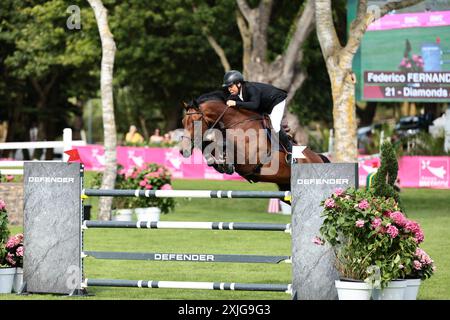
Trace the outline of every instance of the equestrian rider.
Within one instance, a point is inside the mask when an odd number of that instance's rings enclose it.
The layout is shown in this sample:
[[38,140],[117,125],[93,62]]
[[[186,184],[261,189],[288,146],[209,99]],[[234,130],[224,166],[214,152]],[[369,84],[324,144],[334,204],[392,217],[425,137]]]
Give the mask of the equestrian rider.
[[288,136],[282,127],[281,123],[284,113],[286,102],[287,92],[269,84],[245,81],[243,76],[238,70],[232,70],[225,73],[222,87],[229,90],[230,95],[225,103],[229,106],[248,109],[263,114],[269,114],[269,115],[274,131],[279,134],[280,141],[286,148],[289,154],[292,153],[292,143]]

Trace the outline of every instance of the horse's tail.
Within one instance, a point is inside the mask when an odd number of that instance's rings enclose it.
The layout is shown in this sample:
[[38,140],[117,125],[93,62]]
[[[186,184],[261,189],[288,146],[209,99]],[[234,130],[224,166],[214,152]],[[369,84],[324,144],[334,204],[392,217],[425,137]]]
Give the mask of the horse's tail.
[[323,163],[329,163],[331,162],[327,157],[322,154],[318,154],[321,159],[322,159]]

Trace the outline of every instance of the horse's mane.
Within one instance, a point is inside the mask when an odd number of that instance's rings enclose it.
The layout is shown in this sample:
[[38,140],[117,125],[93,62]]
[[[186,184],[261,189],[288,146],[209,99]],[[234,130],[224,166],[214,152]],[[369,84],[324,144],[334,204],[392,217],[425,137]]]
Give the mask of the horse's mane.
[[188,105],[193,107],[198,108],[200,104],[201,104],[208,101],[220,101],[225,102],[227,97],[227,95],[222,91],[219,90],[215,91],[203,94],[197,98],[192,100]]

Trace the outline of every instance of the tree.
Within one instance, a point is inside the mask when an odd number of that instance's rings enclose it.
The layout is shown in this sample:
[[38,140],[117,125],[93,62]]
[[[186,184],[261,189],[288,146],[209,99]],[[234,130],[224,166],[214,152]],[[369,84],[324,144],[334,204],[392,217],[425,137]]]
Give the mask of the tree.
[[[80,97],[93,90],[92,81],[97,76],[89,72],[96,61],[97,53],[94,38],[89,32],[93,19],[85,18],[82,30],[69,30],[66,26],[66,14],[67,4],[64,0],[38,1],[19,1],[5,0],[0,2],[0,70],[0,103],[2,111],[1,117],[7,117],[9,126],[7,141],[27,141],[29,137],[28,129],[33,122],[37,122],[39,129],[39,140],[54,140],[61,135],[63,128],[70,125],[76,110],[68,97]],[[53,149],[47,149],[46,159],[53,159]],[[92,13],[82,10],[83,17],[91,17]]]
[[405,0],[385,3],[377,12],[367,10],[367,0],[361,0],[358,4],[358,10],[356,18],[352,23],[349,29],[348,39],[344,47],[342,46],[337,35],[335,27],[333,23],[331,0],[315,0],[316,29],[322,52],[326,65],[331,84],[333,103],[333,116],[335,140],[334,145],[334,154],[333,159],[338,162],[353,162],[357,161],[357,127],[355,105],[355,84],[356,80],[352,70],[352,64],[353,58],[358,49],[363,36],[369,24],[391,11],[410,6],[420,2],[423,0]]
[[[101,78],[100,82],[103,117],[104,138],[105,158],[105,167],[102,178],[101,189],[113,189],[115,185],[115,181],[117,174],[117,170],[116,147],[117,143],[114,113],[113,86],[113,71],[116,46],[111,32],[108,25],[108,18],[107,11],[101,0],[88,0],[95,14],[102,45]],[[112,202],[112,197],[100,197],[100,206],[99,220],[110,220],[110,214]]]

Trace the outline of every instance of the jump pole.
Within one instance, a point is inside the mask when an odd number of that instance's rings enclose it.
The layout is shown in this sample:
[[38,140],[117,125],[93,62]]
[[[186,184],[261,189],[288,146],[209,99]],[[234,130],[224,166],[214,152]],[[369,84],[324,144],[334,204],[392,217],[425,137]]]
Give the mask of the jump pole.
[[[83,292],[88,286],[121,286],[161,288],[193,288],[213,289],[228,288],[232,290],[283,291],[292,293],[293,299],[337,299],[337,294],[333,283],[338,277],[334,266],[333,255],[330,248],[313,244],[312,239],[317,236],[322,222],[320,202],[330,196],[336,188],[358,187],[357,164],[292,164],[291,184],[293,211],[291,224],[292,234],[292,268],[293,280],[292,285],[225,283],[221,282],[193,284],[189,282],[140,280],[84,279],[82,256],[83,207],[81,202],[83,179],[83,169],[79,163],[33,162],[24,162],[24,244],[26,248],[24,255],[24,292],[72,294],[78,292]],[[233,197],[254,198],[258,194],[247,191],[242,194],[225,191],[215,194],[208,191],[209,197]],[[262,198],[275,198],[274,194],[262,194],[258,192]],[[94,196],[94,191],[85,190],[83,194]],[[124,196],[137,196],[135,189],[133,195],[129,195],[129,189]],[[176,196],[187,196],[184,191]],[[286,198],[286,193],[277,196]]]

